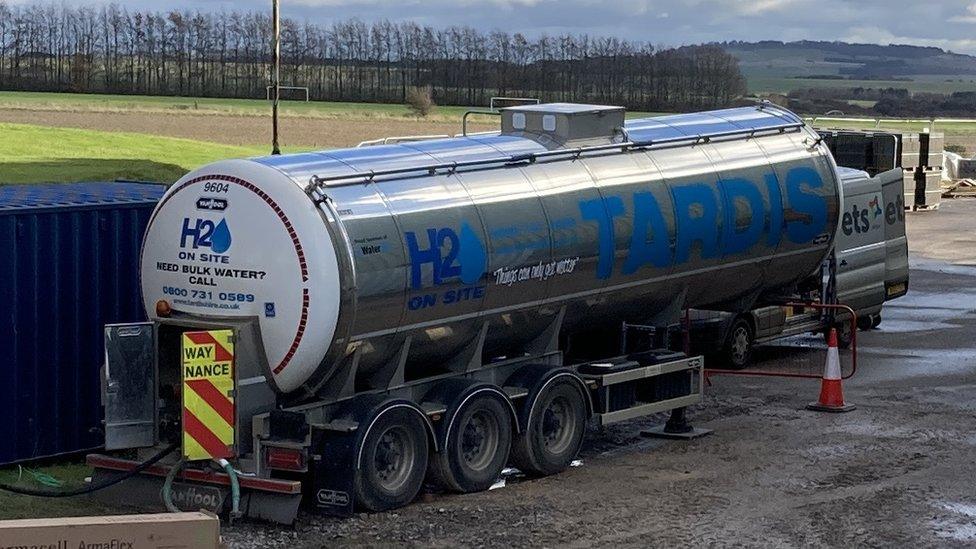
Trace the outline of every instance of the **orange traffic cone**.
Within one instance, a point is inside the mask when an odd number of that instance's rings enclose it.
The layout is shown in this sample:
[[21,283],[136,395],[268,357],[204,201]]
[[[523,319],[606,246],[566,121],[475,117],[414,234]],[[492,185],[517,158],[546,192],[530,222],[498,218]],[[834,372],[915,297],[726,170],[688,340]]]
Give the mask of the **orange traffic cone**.
[[846,412],[856,409],[854,404],[845,404],[843,395],[836,329],[832,328],[829,333],[827,354],[819,399],[818,401],[807,405],[808,409],[812,410],[830,412]]

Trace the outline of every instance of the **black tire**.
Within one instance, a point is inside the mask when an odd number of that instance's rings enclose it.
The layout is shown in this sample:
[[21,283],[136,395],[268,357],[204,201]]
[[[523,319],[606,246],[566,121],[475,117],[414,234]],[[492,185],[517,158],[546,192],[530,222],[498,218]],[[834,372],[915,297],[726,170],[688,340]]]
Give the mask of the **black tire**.
[[872,316],[872,320],[871,327],[873,329],[877,329],[880,325],[882,321],[882,317],[880,312],[877,314]]
[[499,477],[507,462],[512,443],[512,417],[508,403],[502,401],[502,396],[494,393],[482,392],[473,395],[458,408],[448,421],[448,425],[444,445],[440,452],[431,456],[429,468],[429,480],[450,491],[465,493],[487,490]]
[[385,511],[403,506],[414,500],[422,487],[427,467],[429,447],[427,427],[418,412],[405,407],[396,407],[380,413],[365,435],[359,449],[359,468],[356,475],[355,490],[357,507],[370,511]]
[[526,426],[516,438],[512,447],[512,463],[524,473],[533,475],[544,476],[557,473],[567,468],[579,452],[585,432],[587,416],[586,398],[578,383],[568,377],[556,377],[548,382],[533,400],[528,401],[526,405],[530,406]]
[[863,331],[867,331],[873,328],[873,320],[875,315],[864,315],[858,317],[857,322],[857,326],[859,330]]
[[737,318],[732,324],[729,330],[723,349],[722,358],[729,369],[736,370],[740,370],[749,366],[752,361],[754,342],[754,336],[751,324],[745,318]]

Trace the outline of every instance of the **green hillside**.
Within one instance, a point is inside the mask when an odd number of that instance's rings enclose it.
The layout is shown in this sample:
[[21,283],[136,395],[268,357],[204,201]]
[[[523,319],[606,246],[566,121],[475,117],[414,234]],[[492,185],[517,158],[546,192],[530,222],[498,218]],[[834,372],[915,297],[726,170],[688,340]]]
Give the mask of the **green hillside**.
[[810,88],[902,88],[914,92],[947,93],[976,90],[976,57],[948,52],[939,48],[897,45],[852,44],[840,42],[817,42],[813,41],[787,42],[766,41],[757,43],[731,42],[719,44],[738,59],[751,93],[787,93],[795,89]]

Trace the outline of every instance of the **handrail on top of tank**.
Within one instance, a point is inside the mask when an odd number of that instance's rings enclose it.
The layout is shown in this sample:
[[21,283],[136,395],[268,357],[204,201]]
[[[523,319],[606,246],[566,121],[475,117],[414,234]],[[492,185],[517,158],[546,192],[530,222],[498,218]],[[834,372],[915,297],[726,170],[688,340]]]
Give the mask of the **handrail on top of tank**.
[[462,136],[468,136],[469,134],[467,130],[468,116],[474,115],[501,116],[501,112],[497,110],[469,109],[463,114],[462,119]]
[[368,183],[381,176],[399,175],[425,171],[434,176],[440,170],[447,170],[450,174],[461,168],[500,164],[508,165],[524,163],[533,163],[539,159],[564,156],[568,159],[575,159],[586,153],[613,151],[622,153],[637,149],[647,149],[669,146],[687,142],[695,144],[706,143],[713,139],[740,136],[747,139],[760,134],[784,133],[800,129],[806,125],[803,121],[780,124],[761,128],[747,128],[642,141],[627,141],[619,143],[562,149],[446,163],[437,163],[380,170],[371,170],[324,177],[313,175],[305,189],[306,193],[315,198],[315,193],[323,187],[334,187]]

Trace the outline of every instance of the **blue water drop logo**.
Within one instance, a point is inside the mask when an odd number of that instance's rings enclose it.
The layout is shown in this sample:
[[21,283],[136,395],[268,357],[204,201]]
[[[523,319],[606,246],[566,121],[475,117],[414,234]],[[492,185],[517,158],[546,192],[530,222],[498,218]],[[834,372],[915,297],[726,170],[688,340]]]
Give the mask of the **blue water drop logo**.
[[460,278],[463,283],[468,284],[472,284],[477,282],[485,271],[487,267],[487,253],[485,248],[480,239],[472,228],[468,224],[463,223],[459,234],[460,248],[458,255],[460,266]]
[[214,253],[220,254],[226,252],[231,246],[232,239],[230,231],[225,219],[221,219],[215,228],[211,240],[211,248]]

